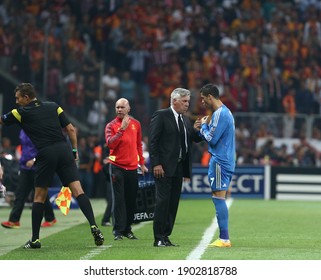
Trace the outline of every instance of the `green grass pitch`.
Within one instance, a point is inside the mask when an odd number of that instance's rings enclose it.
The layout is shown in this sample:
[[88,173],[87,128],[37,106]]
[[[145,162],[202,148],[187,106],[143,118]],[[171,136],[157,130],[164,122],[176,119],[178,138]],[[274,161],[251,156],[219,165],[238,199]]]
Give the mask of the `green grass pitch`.
[[[89,228],[81,211],[72,209],[66,217],[59,210],[55,210],[58,223],[50,228],[41,228],[41,235],[42,248],[38,250],[26,250],[21,247],[31,236],[31,209],[25,209],[21,221],[22,226],[18,229],[10,229],[0,228],[0,260],[185,260],[191,257],[192,252],[198,247],[200,253],[192,255],[193,259],[208,260],[321,260],[321,240],[320,232],[321,224],[321,203],[309,201],[302,202],[296,201],[255,200],[233,199],[229,212],[230,237],[232,244],[232,248],[207,248],[204,242],[204,237],[211,241],[218,237],[218,231],[208,230],[214,223],[215,212],[211,199],[207,199],[182,199],[180,205],[173,233],[171,237],[172,242],[181,245],[177,247],[154,248],[153,243],[152,222],[146,222],[134,225],[133,230],[139,240],[131,240],[113,241],[112,227],[100,227],[105,236],[105,244],[99,248],[95,246]],[[100,223],[106,204],[105,200],[99,199],[93,199],[92,201],[98,225]],[[9,208],[0,208],[0,215],[1,221],[7,220],[10,210]]]

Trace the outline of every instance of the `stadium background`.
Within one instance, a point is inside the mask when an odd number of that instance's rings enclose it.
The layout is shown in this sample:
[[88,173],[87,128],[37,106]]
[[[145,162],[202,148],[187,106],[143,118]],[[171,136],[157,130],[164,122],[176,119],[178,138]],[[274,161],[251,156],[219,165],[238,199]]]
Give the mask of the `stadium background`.
[[[146,143],[150,116],[154,110],[168,106],[170,92],[174,87],[182,86],[190,89],[193,95],[190,113],[190,119],[206,114],[197,97],[199,87],[208,81],[219,85],[223,102],[230,107],[236,119],[237,135],[237,166],[283,166],[315,168],[320,166],[321,123],[320,119],[321,71],[321,49],[320,1],[249,1],[182,0],[174,1],[121,0],[117,1],[102,0],[8,1],[0,2],[0,76],[2,103],[0,109],[3,113],[14,107],[13,87],[20,81],[33,82],[42,100],[54,100],[61,104],[79,129],[79,137],[85,139],[86,145],[84,150],[91,159],[93,183],[87,190],[91,197],[104,197],[104,179],[99,169],[99,159],[95,158],[94,148],[103,143],[103,127],[114,116],[114,100],[124,95],[131,101],[133,115],[141,121]],[[18,127],[3,127],[1,131],[1,156],[11,152],[15,156],[15,148],[18,143]],[[205,144],[194,146],[193,159],[195,166],[206,166],[208,157]],[[4,146],[3,139],[10,138],[11,146]],[[99,118],[94,113],[101,110]],[[149,148],[145,145],[147,155]]]

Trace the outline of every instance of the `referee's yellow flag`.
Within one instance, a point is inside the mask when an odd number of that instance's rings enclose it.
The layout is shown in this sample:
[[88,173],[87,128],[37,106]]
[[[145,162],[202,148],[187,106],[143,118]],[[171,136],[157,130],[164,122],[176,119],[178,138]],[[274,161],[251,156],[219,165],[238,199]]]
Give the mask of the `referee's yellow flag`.
[[62,186],[62,187],[55,201],[56,204],[61,211],[64,215],[67,215],[70,209],[71,199],[72,195],[71,190],[67,187]]

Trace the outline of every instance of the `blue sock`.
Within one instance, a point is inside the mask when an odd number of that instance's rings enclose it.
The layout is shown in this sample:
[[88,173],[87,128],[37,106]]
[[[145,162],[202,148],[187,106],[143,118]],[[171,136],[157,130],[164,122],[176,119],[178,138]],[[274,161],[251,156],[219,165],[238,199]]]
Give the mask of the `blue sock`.
[[219,237],[222,239],[229,239],[228,224],[228,210],[225,199],[223,198],[212,197],[213,202],[215,206],[216,211],[216,215],[220,231],[220,233]]

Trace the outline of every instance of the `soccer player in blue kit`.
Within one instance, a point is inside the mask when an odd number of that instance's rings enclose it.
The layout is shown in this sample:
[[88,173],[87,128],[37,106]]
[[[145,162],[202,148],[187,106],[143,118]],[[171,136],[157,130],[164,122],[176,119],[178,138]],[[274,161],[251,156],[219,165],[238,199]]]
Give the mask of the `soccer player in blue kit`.
[[228,209],[226,203],[226,194],[235,169],[235,126],[233,116],[231,112],[222,102],[219,97],[219,90],[214,84],[207,84],[200,89],[200,91],[202,102],[205,107],[213,112],[211,116],[206,116],[201,119],[200,133],[203,138],[208,144],[208,151],[211,156],[208,169],[208,176],[209,182],[212,192],[212,198],[216,211],[216,215],[220,231],[219,238],[209,245],[209,247],[231,247],[228,228]]

